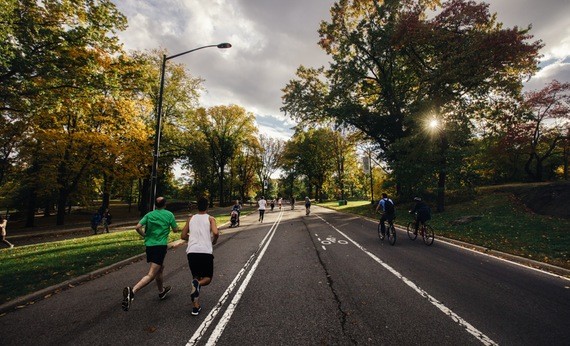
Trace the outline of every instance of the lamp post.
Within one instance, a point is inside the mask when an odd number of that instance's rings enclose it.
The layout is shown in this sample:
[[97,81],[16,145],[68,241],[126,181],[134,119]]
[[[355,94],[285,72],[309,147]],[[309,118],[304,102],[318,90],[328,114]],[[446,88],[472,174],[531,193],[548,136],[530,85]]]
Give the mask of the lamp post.
[[374,194],[373,175],[373,169],[372,164],[371,150],[368,151],[369,167],[370,178],[371,196],[371,204],[374,204]]
[[164,85],[166,61],[204,48],[216,47],[221,49],[230,48],[232,47],[230,43],[222,43],[215,45],[208,45],[193,49],[177,54],[170,56],[163,55],[161,70],[160,83],[157,111],[157,119],[155,133],[155,137],[151,178],[150,195],[150,204],[152,209],[154,210],[154,202],[156,198],[156,194],[159,150],[161,133],[162,109],[162,104]]

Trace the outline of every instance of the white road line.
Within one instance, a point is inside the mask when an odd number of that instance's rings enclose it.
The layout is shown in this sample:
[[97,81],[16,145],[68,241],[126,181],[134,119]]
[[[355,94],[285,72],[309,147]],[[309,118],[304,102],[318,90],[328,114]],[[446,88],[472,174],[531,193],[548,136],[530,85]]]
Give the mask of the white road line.
[[[438,242],[458,248],[467,251],[480,255],[512,264],[523,268],[528,269],[548,275],[554,277],[570,281],[570,277],[566,277],[562,275],[550,272],[543,269],[537,268],[521,263],[516,262],[499,256],[501,255],[496,255],[484,252],[461,245],[450,242],[440,238],[437,238]],[[408,232],[404,227],[396,227],[396,230],[403,232]],[[368,220],[372,222],[372,220]]]
[[322,244],[322,248],[326,251],[326,247],[323,245]]
[[197,344],[201,339],[206,331],[212,323],[233,291],[237,286],[237,284],[240,280],[260,251],[270,241],[266,241],[273,235],[272,231],[281,219],[282,213],[280,212],[278,219],[266,235],[258,246],[258,250],[253,253],[228,287],[215,306],[210,312],[191,338],[186,345],[188,346]]
[[464,327],[466,331],[472,335],[485,345],[499,345],[491,339],[466,321],[424,290],[422,289],[413,282],[398,272],[393,268],[373,254],[367,250],[357,242],[353,240],[337,228],[319,216],[318,216],[321,220],[334,229],[342,235],[370,257],[394,275],[403,281],[407,285],[416,291],[420,296],[424,297],[432,304],[445,314],[449,316],[453,321]]
[[507,259],[479,251],[463,246],[442,240],[439,241],[449,245],[481,255],[485,256],[505,262],[516,265],[521,267],[539,272],[543,274],[547,274],[551,276],[566,280],[566,281],[570,281],[570,278],[557,274],[553,273],[537,268],[536,268]]
[[282,213],[280,213],[277,220],[268,233],[269,237],[258,256],[235,295],[231,302],[212,333],[206,345],[215,345],[229,322],[238,304],[256,269],[264,255],[273,237],[282,217]]

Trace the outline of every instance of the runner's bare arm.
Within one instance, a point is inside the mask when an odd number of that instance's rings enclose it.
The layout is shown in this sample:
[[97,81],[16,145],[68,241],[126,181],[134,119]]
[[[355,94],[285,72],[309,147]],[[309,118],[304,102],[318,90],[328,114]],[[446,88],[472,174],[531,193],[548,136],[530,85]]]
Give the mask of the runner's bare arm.
[[143,231],[143,225],[139,223],[139,225],[138,223],[135,230],[138,232],[136,233],[139,233],[144,239],[145,235],[145,231]]
[[191,215],[187,220],[185,225],[182,230],[181,237],[182,240],[184,240],[188,241],[189,237],[189,224],[192,217]]
[[212,243],[214,245],[216,244],[219,236],[219,232],[217,227],[216,222],[214,217],[210,217],[210,225],[211,233],[213,234]]

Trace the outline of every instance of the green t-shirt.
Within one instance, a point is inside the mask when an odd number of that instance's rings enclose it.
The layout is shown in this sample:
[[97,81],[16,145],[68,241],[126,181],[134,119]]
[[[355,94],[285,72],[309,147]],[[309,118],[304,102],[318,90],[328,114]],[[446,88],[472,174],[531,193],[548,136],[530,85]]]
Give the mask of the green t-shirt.
[[168,245],[168,237],[171,230],[178,228],[173,213],[164,209],[157,209],[146,214],[138,223],[145,226],[145,234],[144,246]]

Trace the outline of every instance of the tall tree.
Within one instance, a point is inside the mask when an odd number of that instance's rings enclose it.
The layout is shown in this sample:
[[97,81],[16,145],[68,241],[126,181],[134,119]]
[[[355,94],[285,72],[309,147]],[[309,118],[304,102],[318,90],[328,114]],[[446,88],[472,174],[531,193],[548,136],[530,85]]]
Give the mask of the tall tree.
[[295,171],[296,174],[304,175],[307,187],[307,193],[309,197],[313,197],[312,188],[315,187],[315,198],[322,200],[321,192],[326,179],[334,172],[334,155],[331,155],[330,149],[334,144],[334,132],[327,128],[315,128],[305,131],[297,130],[291,140],[286,143],[283,155],[283,163],[285,171]]
[[[398,153],[390,149],[397,141],[422,131],[423,119],[430,114],[435,114],[444,122],[468,124],[471,114],[461,110],[472,109],[472,103],[487,103],[488,95],[497,92],[507,92],[512,95],[520,92],[522,78],[536,71],[540,42],[528,42],[531,38],[527,29],[503,28],[489,12],[487,4],[463,0],[447,1],[438,6],[439,1],[359,1],[341,0],[333,5],[331,22],[322,22],[319,32],[321,37],[320,45],[334,61],[319,77],[319,70],[298,69],[297,80],[289,82],[284,91],[284,111],[296,118],[309,122],[331,117],[338,122],[356,127],[378,143],[387,162],[391,165],[398,159]],[[439,150],[438,209],[443,210],[449,142],[449,133],[442,133]],[[323,84],[328,86],[325,92],[320,91]],[[428,17],[430,8],[436,14]]]
[[538,181],[542,181],[544,177],[544,163],[548,158],[552,157],[558,147],[562,150],[563,140],[568,138],[570,125],[570,83],[561,83],[555,80],[539,91],[533,91],[526,93],[523,105],[522,121],[510,131],[509,135],[524,140],[527,154],[527,159],[524,166],[525,170],[531,179]]
[[261,134],[259,137],[259,141],[260,147],[256,154],[259,158],[257,167],[256,168],[257,174],[262,187],[262,195],[266,195],[265,188],[265,182],[270,180],[272,174],[275,173],[278,168],[278,163],[282,154],[284,146],[284,142]]
[[[248,113],[243,108],[236,105],[231,105],[227,106],[217,106],[206,109],[201,108],[197,112],[197,121],[198,131],[202,134],[208,145],[205,149],[209,152],[216,176],[218,185],[218,196],[220,201],[220,205],[225,205],[224,191],[225,187],[226,167],[230,161],[242,146],[249,141],[256,141],[255,137],[257,130],[254,124],[254,117],[252,113]],[[194,165],[198,165],[202,162],[194,162]]]

